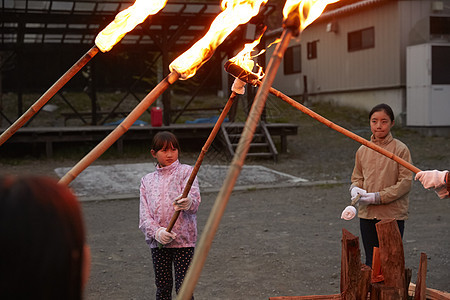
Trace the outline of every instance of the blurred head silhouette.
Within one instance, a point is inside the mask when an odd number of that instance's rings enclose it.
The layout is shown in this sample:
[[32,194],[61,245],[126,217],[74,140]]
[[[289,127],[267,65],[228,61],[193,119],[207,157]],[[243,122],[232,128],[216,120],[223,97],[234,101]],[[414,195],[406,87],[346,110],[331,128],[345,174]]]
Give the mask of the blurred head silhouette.
[[90,253],[86,243],[85,231],[80,204],[67,186],[60,184],[51,178],[33,176],[25,177],[16,177],[9,176],[0,178],[0,298],[5,299],[82,299],[83,286],[88,277],[90,260]]

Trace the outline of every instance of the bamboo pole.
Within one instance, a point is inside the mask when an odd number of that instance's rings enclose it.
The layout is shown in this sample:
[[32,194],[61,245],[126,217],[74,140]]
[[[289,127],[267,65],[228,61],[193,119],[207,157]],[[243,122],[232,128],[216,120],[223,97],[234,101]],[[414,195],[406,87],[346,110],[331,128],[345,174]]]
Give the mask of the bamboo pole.
[[274,80],[278,68],[285,51],[293,34],[291,27],[283,30],[280,43],[277,46],[269,62],[266,75],[260,88],[259,88],[248,116],[234,156],[223,184],[214,204],[198,244],[196,248],[194,256],[178,295],[176,299],[191,299],[203,267],[216,232],[230,196],[241,170],[256,128],[265,105],[269,89]]
[[84,54],[76,63],[51,86],[35,103],[18,119],[7,129],[0,135],[0,146],[4,143],[33,116],[64,86],[78,71],[82,68],[98,53],[99,49],[95,44],[91,49]]
[[[207,151],[214,140],[224,120],[228,113],[236,98],[237,94],[233,91],[230,96],[215,125],[207,140],[202,148],[186,185],[184,189],[182,194],[182,198],[187,197],[197,174],[199,170]],[[171,232],[173,228],[180,213],[180,211],[176,211],[173,215],[166,230],[167,232]]]
[[60,179],[59,183],[68,185],[72,181],[85,169],[108,149],[112,144],[118,140],[149,107],[170,85],[177,81],[180,77],[179,73],[175,72],[171,72],[168,76],[161,81],[129,114],[120,124],[93,149],[69,171]]
[[[415,173],[421,172],[421,170],[405,160],[373,143],[340,126],[334,123],[313,111],[284,94],[270,86],[269,92],[279,98],[306,114],[336,131],[370,148],[395,161],[401,165]],[[228,72],[234,76],[250,84],[260,86],[263,84],[258,80],[256,76],[252,76],[240,67],[232,63],[228,63],[225,67]]]

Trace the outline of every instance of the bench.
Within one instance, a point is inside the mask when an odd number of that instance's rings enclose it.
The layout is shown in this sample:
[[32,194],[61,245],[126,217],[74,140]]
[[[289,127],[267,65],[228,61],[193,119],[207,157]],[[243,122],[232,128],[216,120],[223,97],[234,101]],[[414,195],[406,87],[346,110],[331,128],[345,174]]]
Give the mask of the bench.
[[[77,127],[27,127],[19,129],[3,146],[9,144],[31,144],[44,143],[47,157],[52,157],[53,153],[53,143],[60,143],[89,141],[100,142],[117,127],[115,126],[79,126]],[[209,123],[202,123],[200,124],[172,124],[168,126],[154,127],[150,125],[138,126],[131,126],[125,134],[116,141],[120,154],[123,150],[123,142],[129,140],[137,140],[150,141],[151,137],[159,131],[171,131],[181,140],[197,139],[202,138],[206,140],[209,136],[215,124]],[[287,149],[287,136],[297,134],[297,129],[298,125],[287,123],[267,123],[266,125],[271,135],[280,137],[281,152],[285,153]],[[228,127],[234,127],[243,128],[245,123],[223,123]]]

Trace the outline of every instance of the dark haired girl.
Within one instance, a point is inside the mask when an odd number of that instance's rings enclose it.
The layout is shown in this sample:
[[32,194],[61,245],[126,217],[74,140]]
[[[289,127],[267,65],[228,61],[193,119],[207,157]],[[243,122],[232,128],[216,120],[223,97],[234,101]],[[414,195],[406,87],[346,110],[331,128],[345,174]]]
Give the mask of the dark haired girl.
[[[361,146],[356,153],[354,170],[352,174],[350,192],[353,200],[360,193],[358,216],[360,220],[360,228],[366,259],[366,265],[372,266],[373,247],[378,247],[378,238],[375,224],[383,219],[396,218],[402,237],[403,235],[405,221],[408,217],[409,197],[412,181],[412,172],[396,162],[365,146]],[[406,145],[400,141],[393,138],[390,130],[394,125],[394,113],[388,104],[379,104],[372,109],[369,114],[369,121],[372,134],[370,141],[412,164],[410,152]]]
[[[139,227],[144,234],[147,243],[151,249],[155,275],[156,293],[156,299],[172,299],[173,282],[175,278],[175,289],[178,293],[194,252],[197,236],[197,227],[196,214],[201,201],[198,180],[194,180],[188,196],[184,198],[180,197],[193,169],[191,166],[179,163],[178,157],[180,148],[177,138],[172,133],[165,131],[156,134],[153,139],[151,154],[156,160],[156,171],[146,175],[141,179],[140,192],[140,218]],[[170,233],[166,229],[175,211],[181,211],[173,229]],[[171,274],[174,267],[175,275]]]

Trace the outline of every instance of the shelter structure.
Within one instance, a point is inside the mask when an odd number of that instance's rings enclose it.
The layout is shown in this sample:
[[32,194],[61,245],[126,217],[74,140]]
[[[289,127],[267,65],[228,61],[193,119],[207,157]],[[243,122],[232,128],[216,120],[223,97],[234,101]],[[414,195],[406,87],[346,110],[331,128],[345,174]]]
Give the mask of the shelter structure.
[[[108,52],[99,54],[95,57],[55,95],[61,98],[67,106],[65,111],[60,113],[63,120],[59,126],[45,127],[29,126],[32,119],[10,139],[9,143],[32,143],[35,150],[38,143],[44,145],[47,156],[52,156],[55,143],[98,141],[117,124],[107,123],[117,117],[125,117],[129,112],[120,109],[121,103],[131,95],[138,103],[141,99],[137,93],[153,89],[153,82],[148,78],[154,78],[154,85],[169,74],[169,65],[173,59],[188,49],[207,32],[212,22],[221,11],[220,3],[216,2],[168,2],[160,12],[149,17],[126,35]],[[0,2],[1,9],[0,54],[0,95],[4,92],[17,95],[17,118],[29,107],[24,104],[24,94],[32,92],[40,95],[47,89],[85,53],[95,45],[95,38],[105,27],[113,21],[117,14],[132,5],[134,1],[122,0],[50,0],[46,1],[26,0],[5,0]],[[204,138],[212,128],[212,124],[175,124],[183,113],[198,110],[221,111],[223,107],[212,107],[190,108],[189,106],[201,90],[217,93],[226,75],[230,87],[233,79],[227,74],[222,77],[223,62],[241,50],[246,42],[253,42],[264,26],[266,19],[276,8],[272,5],[261,6],[260,13],[244,25],[238,27],[216,50],[213,56],[197,73],[190,98],[182,108],[172,108],[170,90],[163,94],[159,102],[163,109],[163,122],[156,127],[150,126],[132,127],[126,137],[118,141],[118,147],[121,152],[123,140],[147,140],[150,133],[160,130],[175,130],[180,138]],[[277,152],[269,135],[280,135],[280,151],[286,152],[286,136],[297,133],[297,126],[293,124],[262,124],[270,153],[257,152],[256,154],[276,158]],[[97,95],[104,90],[119,91],[123,95],[111,109],[105,110],[100,107]],[[90,99],[90,109],[81,110],[76,108],[67,91],[84,91]],[[227,142],[224,148],[232,154],[234,146],[227,129],[241,130],[242,123],[223,127],[222,131]],[[0,98],[0,127],[12,125],[16,117],[2,110],[2,98]],[[78,120],[77,126],[67,126],[71,119]],[[222,94],[227,97],[229,89]],[[235,117],[231,112],[230,121]],[[236,114],[236,106],[231,110]]]
[[[17,112],[19,116],[26,108],[23,103],[23,94],[32,91],[43,92],[83,54],[94,45],[96,35],[112,21],[118,13],[133,4],[131,0],[60,0],[56,1],[16,0],[5,0],[0,2],[1,9],[0,30],[1,91],[17,94]],[[101,54],[90,62],[79,76],[73,78],[67,85],[68,89],[86,90],[92,100],[91,111],[82,113],[74,108],[62,93],[58,93],[69,106],[72,111],[65,118],[76,117],[90,125],[103,124],[109,118],[125,112],[116,111],[121,102],[110,112],[99,111],[96,94],[99,89],[121,89],[125,91],[125,97],[131,94],[138,100],[134,90],[145,89],[145,77],[151,75],[162,80],[168,73],[171,60],[186,50],[208,31],[210,24],[221,10],[219,2],[169,2],[158,14],[149,17],[128,34],[109,52]],[[261,8],[262,11],[247,24],[239,27],[217,50],[214,57],[210,60],[208,70],[215,70],[220,74],[219,64],[223,58],[233,54],[243,43],[249,31],[248,27],[263,23],[265,18],[274,10],[274,6],[266,5]],[[163,93],[162,98],[164,125],[170,125],[174,112],[171,108],[170,93]],[[0,109],[0,118],[11,124],[15,116],[8,115]],[[201,78],[200,86],[207,86],[213,71]],[[249,36],[252,41],[255,36]]]

